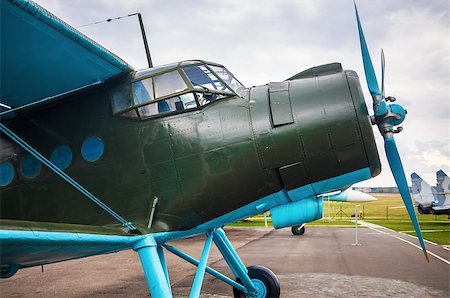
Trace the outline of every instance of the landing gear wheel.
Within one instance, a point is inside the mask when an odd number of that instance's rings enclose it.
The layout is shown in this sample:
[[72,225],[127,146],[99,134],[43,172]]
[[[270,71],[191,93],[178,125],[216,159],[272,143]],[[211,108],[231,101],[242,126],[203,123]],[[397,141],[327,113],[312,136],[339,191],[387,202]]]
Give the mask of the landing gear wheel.
[[291,227],[291,231],[293,235],[303,235],[305,231],[305,226],[300,225],[296,225]]
[[421,205],[420,205],[417,207],[418,211],[419,214],[423,214],[423,209]]
[[431,207],[429,208],[424,208],[421,204],[420,206],[419,204],[418,209],[419,214],[428,214],[433,213],[433,209]]
[[[272,297],[276,298],[280,297],[280,286],[278,280],[276,276],[272,271],[267,268],[263,266],[256,265],[247,267],[248,273],[250,278],[254,284],[257,290],[257,295],[253,296],[247,295],[237,289],[233,288],[234,297],[246,297],[265,298]],[[238,278],[235,280],[239,283],[241,283],[240,279]]]

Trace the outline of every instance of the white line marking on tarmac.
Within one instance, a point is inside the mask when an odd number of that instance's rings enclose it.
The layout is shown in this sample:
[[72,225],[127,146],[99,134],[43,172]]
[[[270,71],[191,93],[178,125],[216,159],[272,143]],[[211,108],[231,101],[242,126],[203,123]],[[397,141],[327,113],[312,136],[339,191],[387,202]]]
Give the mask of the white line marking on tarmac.
[[[418,240],[418,238],[417,237],[403,232],[398,232],[400,233],[408,236],[414,239]],[[424,242],[426,242],[435,246],[439,245],[431,241],[424,239],[423,238]]]
[[[368,227],[371,229],[380,233],[385,234],[392,237],[402,241],[411,245],[419,249],[420,250],[422,250],[423,249],[419,246],[411,242],[400,237],[395,236],[386,232],[384,232],[375,228],[371,227]],[[450,265],[450,261],[447,260],[427,250],[428,254],[429,254],[440,260],[449,265]]]
[[[375,230],[380,229],[384,229],[394,233],[399,233],[405,235],[407,235],[417,240],[419,239],[415,236],[405,233],[402,231],[396,231],[392,229],[382,226],[366,222],[361,220],[360,223],[362,225],[367,227],[371,227],[375,229]],[[438,244],[435,243],[431,241],[424,239],[422,240],[425,240],[423,241],[438,247]],[[414,232],[416,231],[411,231]]]
[[443,248],[450,251],[450,247],[444,246],[443,247]]
[[[449,232],[450,230],[446,229],[447,230],[440,229],[442,230],[421,230],[422,233],[426,233],[441,232]],[[403,231],[398,231],[400,232],[407,233],[411,233],[416,231],[414,230],[405,230]]]

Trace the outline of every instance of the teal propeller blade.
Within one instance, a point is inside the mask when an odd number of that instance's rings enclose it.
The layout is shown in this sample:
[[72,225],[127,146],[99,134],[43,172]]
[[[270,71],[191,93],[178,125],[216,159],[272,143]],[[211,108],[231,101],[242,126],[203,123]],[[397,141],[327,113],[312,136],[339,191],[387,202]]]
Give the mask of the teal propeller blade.
[[385,152],[393,175],[402,198],[405,205],[426,259],[429,263],[429,259],[421,231],[409,190],[403,167],[393,134],[401,132],[402,127],[394,128],[394,126],[401,124],[405,118],[406,110],[399,105],[386,105],[385,100],[393,101],[396,99],[391,97],[385,98],[384,88],[385,66],[385,57],[382,49],[381,54],[382,87],[381,94],[367,46],[359,17],[358,10],[354,2],[359,35],[362,56],[365,74],[368,86],[374,102],[374,107],[375,115],[373,116],[374,124],[376,123],[385,140]]
[[396,143],[394,138],[386,138],[385,141],[385,149],[388,161],[393,175],[402,198],[406,208],[423,251],[428,262],[429,260],[422,234],[416,214],[407,183],[403,167],[397,148]]
[[371,94],[373,98],[377,96],[381,95],[376,77],[373,65],[368,49],[360,21],[358,11],[355,2],[355,9],[357,21],[359,36],[362,55],[365,74],[366,80]]

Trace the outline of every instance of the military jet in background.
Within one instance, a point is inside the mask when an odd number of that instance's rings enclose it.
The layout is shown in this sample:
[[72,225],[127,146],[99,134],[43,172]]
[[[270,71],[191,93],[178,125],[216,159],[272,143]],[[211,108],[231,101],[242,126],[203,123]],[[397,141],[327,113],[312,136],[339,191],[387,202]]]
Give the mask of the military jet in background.
[[418,212],[421,214],[434,214],[438,215],[443,214],[450,214],[450,178],[440,169],[436,174],[436,186],[431,186],[416,173],[411,173],[412,188],[412,192]]
[[[191,297],[199,297],[205,272],[229,284],[237,297],[278,297],[280,289],[276,276],[266,267],[244,265],[223,231],[223,225],[270,210],[274,226],[280,228],[313,221],[322,216],[322,194],[345,189],[355,183],[379,175],[381,167],[372,129],[376,123],[385,140],[385,149],[391,168],[425,254],[425,247],[393,136],[406,113],[402,106],[385,103],[394,99],[384,95],[384,76],[380,92],[358,16],[357,20],[366,77],[373,100],[375,115],[370,118],[357,74],[334,63],[311,68],[283,81],[247,88],[223,65],[201,60],[183,61],[136,71],[118,57],[32,1],[24,0],[1,0],[1,138],[8,150],[2,151],[0,166],[0,257],[1,278],[11,277],[21,268],[130,249],[138,253],[152,297],[171,297],[171,287],[164,254],[168,251],[198,267],[191,290]],[[206,234],[205,246],[198,261],[167,243],[199,234]],[[229,278],[206,265],[212,241],[217,246],[236,279]]]

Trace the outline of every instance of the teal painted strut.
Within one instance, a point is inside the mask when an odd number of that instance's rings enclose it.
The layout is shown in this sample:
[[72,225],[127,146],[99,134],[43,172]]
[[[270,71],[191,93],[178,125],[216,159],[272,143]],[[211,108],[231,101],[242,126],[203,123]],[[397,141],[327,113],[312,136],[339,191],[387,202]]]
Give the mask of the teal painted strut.
[[250,296],[256,294],[258,291],[253,282],[248,275],[248,271],[244,264],[231,244],[222,228],[218,228],[214,234],[214,240],[216,245],[219,244],[217,248],[221,247],[220,251],[223,256],[230,261],[229,267],[232,268],[232,271],[237,273],[237,276],[240,280]]
[[203,250],[201,256],[200,261],[197,267],[196,275],[195,275],[193,283],[189,297],[191,298],[195,298],[200,296],[201,289],[203,282],[204,274],[206,269],[207,263],[213,237],[214,232],[209,231],[206,235],[206,238]]
[[133,248],[139,255],[141,262],[142,267],[151,293],[151,297],[156,298],[165,298],[172,297],[171,289],[170,284],[165,271],[166,266],[163,262],[158,251],[157,245],[152,235],[146,235],[143,239],[136,243]]
[[55,165],[32,147],[17,135],[5,126],[4,124],[0,123],[0,131],[9,137],[21,147],[32,155],[40,161],[56,174],[72,186],[97,205],[116,219],[126,228],[131,232],[133,231],[137,231],[136,227],[130,222],[126,220],[105,204],[63,171],[61,170]]
[[[245,287],[226,276],[210,267],[206,266],[205,271],[220,280],[245,293],[247,292],[246,288]],[[172,253],[179,257],[195,266],[198,266],[200,262],[187,254],[176,248],[172,246],[165,244],[162,246]]]

